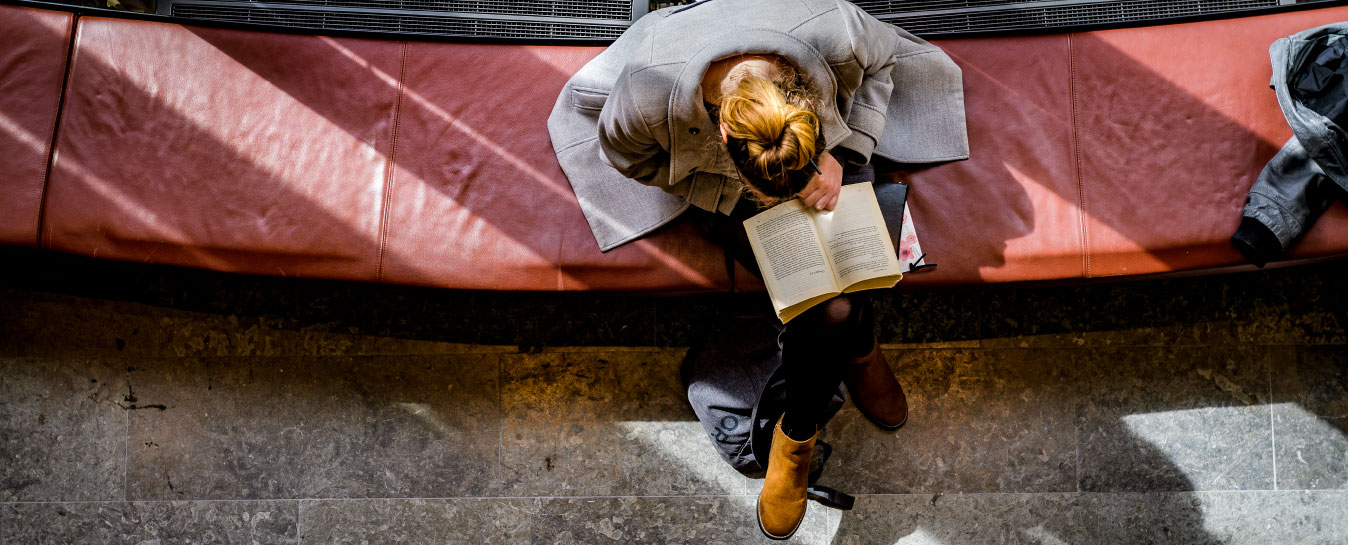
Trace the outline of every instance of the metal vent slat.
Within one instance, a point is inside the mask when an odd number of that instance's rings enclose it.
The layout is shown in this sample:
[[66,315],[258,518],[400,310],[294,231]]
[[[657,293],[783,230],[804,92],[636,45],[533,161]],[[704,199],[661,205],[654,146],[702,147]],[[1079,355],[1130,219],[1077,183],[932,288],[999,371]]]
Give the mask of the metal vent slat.
[[[1142,0],[1061,4],[1038,7],[1024,7],[1028,2],[1011,0],[983,0],[947,1],[933,0],[926,2],[858,2],[858,4],[903,4],[906,13],[938,11],[922,15],[906,16],[902,13],[870,12],[877,17],[919,35],[934,35],[948,33],[1049,29],[1081,25],[1149,21],[1217,13],[1224,13],[1277,6],[1279,0]],[[1017,4],[1023,7],[999,9],[966,9],[972,7]],[[943,7],[935,4],[950,5],[956,9],[940,12]],[[925,4],[922,10],[912,9],[918,4]]]
[[864,10],[874,14],[879,13],[885,14],[939,10],[951,10],[991,6],[1022,4],[1027,4],[1031,0],[874,0],[870,1],[862,0],[853,3]]
[[[167,3],[173,16],[236,23],[260,23],[315,30],[370,31],[384,33],[499,38],[613,40],[629,27],[633,14],[643,14],[649,0],[566,0],[558,2],[539,0],[264,0],[160,0]],[[1228,14],[1278,7],[1284,0],[856,0],[855,4],[878,18],[924,37],[971,33],[1006,33],[1079,28],[1083,26],[1160,22],[1173,19]],[[690,0],[674,0],[670,2],[650,2],[650,6],[688,4]],[[1298,4],[1332,2],[1328,0],[1297,0]]]
[[517,38],[569,38],[614,39],[628,27],[590,24],[543,21],[477,19],[469,18],[443,17],[407,14],[336,12],[274,8],[259,8],[211,5],[173,4],[172,15],[189,18],[240,23],[266,24],[320,30],[355,30],[415,34]]
[[[607,19],[629,21],[632,13],[631,0],[607,0],[550,2],[530,0],[474,1],[430,0],[265,0],[269,4],[287,4],[320,7],[361,8],[371,10],[415,11],[426,12],[471,13],[544,17]],[[253,0],[216,0],[220,3],[251,4]]]

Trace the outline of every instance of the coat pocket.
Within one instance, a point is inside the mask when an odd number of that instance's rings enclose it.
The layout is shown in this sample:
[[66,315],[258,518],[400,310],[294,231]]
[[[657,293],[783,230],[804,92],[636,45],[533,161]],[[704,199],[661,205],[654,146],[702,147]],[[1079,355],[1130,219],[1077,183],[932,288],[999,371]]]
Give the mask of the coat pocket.
[[572,87],[571,94],[572,106],[577,109],[598,111],[602,109],[609,93],[605,90],[589,88]]

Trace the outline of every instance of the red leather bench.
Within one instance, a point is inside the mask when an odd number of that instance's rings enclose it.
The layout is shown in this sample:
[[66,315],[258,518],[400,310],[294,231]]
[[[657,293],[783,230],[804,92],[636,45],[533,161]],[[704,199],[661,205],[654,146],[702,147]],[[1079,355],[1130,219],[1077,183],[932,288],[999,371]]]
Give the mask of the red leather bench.
[[[0,243],[106,258],[247,273],[425,285],[460,289],[678,291],[762,289],[756,280],[740,273],[733,287],[720,250],[682,224],[606,254],[599,252],[551,150],[544,121],[563,82],[601,48],[403,42],[277,34],[89,17],[0,5],[0,145]],[[1348,18],[1348,6],[1248,18],[1059,35],[939,41],[964,70],[972,159],[898,175],[912,182],[912,214],[935,271],[910,275],[906,283],[934,285],[1030,281],[1221,270],[1244,263],[1228,242],[1254,177],[1290,135],[1269,87],[1268,43],[1301,29]],[[1348,254],[1348,209],[1339,203],[1326,214],[1289,256],[1290,261]]]

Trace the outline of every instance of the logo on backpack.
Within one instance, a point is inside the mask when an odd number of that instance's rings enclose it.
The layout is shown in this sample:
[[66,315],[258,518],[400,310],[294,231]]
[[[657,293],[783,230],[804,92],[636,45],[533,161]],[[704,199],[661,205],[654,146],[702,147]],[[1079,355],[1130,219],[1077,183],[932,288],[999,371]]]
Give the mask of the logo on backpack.
[[727,415],[722,417],[715,428],[716,432],[712,437],[721,442],[729,442],[731,439],[728,433],[737,429],[740,423],[737,417],[733,415]]

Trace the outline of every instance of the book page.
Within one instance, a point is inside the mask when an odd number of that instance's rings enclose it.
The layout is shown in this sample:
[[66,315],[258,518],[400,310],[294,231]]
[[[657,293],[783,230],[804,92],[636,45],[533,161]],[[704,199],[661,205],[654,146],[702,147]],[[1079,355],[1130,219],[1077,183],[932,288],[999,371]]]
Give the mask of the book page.
[[843,186],[835,211],[818,213],[816,221],[829,259],[841,285],[851,288],[853,284],[875,279],[871,282],[865,282],[848,291],[892,286],[898,281],[902,271],[871,184],[867,182]]
[[775,308],[779,313],[783,309],[820,296],[841,291],[819,241],[819,236],[811,217],[811,212],[798,200],[791,200],[744,221],[750,242]]

